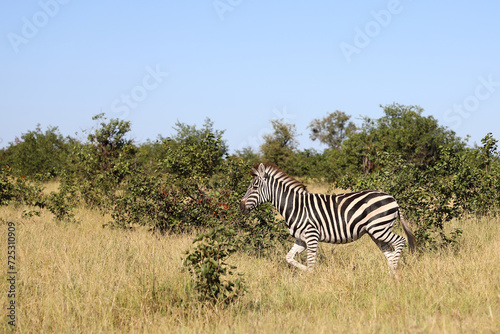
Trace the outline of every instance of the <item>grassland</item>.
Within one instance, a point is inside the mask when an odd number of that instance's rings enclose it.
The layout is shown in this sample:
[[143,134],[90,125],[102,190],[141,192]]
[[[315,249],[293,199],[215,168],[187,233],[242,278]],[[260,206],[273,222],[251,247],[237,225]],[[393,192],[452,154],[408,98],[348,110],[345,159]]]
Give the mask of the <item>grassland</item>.
[[[396,275],[390,274],[384,257],[368,237],[347,245],[321,245],[317,268],[313,274],[303,273],[289,267],[284,260],[286,249],[277,248],[275,254],[265,258],[257,258],[242,254],[233,255],[228,261],[244,273],[249,292],[229,307],[210,307],[200,304],[189,284],[189,274],[181,268],[184,251],[190,247],[194,235],[153,236],[146,230],[125,231],[101,228],[111,218],[82,207],[75,212],[80,224],[57,223],[48,212],[42,211],[40,216],[26,217],[22,216],[23,207],[0,207],[1,237],[0,304],[4,314],[8,303],[6,278],[7,248],[7,221],[16,222],[17,245],[17,332],[22,333],[89,333],[112,332],[161,333],[348,333],[500,333],[500,219],[492,217],[464,219],[454,222],[464,230],[460,246],[434,253],[422,253],[412,256],[404,252]],[[9,331],[6,317],[1,316],[0,333]]]

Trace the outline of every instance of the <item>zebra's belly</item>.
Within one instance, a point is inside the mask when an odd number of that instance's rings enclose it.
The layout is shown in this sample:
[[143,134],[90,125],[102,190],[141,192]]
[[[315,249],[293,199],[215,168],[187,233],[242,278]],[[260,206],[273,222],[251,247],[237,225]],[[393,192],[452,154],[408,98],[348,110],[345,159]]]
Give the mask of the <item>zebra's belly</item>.
[[337,244],[341,244],[348,243],[355,241],[362,237],[366,232],[364,228],[360,230],[351,234],[347,231],[344,231],[348,233],[336,232],[338,233],[321,230],[320,232],[320,237],[319,241],[322,242]]

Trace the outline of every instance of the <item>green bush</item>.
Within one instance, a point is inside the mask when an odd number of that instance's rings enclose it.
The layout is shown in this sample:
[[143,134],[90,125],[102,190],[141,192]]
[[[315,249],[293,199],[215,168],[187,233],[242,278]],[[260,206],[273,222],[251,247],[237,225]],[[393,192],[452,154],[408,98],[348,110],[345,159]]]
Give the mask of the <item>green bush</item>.
[[130,128],[130,122],[116,119],[107,120],[102,113],[92,118],[100,122],[98,127],[88,135],[88,143],[75,143],[68,159],[67,167],[61,178],[61,191],[71,196],[74,203],[81,202],[89,206],[103,210],[111,209],[116,199],[117,194],[126,178],[134,172],[135,167],[134,158],[136,149],[131,140],[126,138]]
[[178,226],[178,217],[181,205],[178,201],[178,195],[175,189],[168,185],[168,181],[164,181],[161,175],[149,175],[140,171],[130,177],[125,183],[123,191],[121,195],[117,196],[111,215],[114,220],[107,225],[128,229],[137,226],[146,226],[155,231],[166,232],[164,231],[179,232],[185,229],[185,226]]
[[17,139],[6,148],[2,157],[2,164],[6,164],[13,168],[13,173],[17,176],[25,176],[33,178],[36,177],[40,179],[45,180],[59,175],[65,167],[65,162],[71,146],[74,140],[68,137],[63,137],[59,132],[57,127],[49,127],[43,132],[38,124],[36,129],[22,134],[20,139]]
[[[237,247],[235,239],[235,231],[221,226],[219,227],[210,229],[207,233],[202,233],[192,242],[196,244],[195,249],[190,252],[186,252],[186,257],[184,261],[184,266],[188,268],[193,275],[194,289],[198,292],[198,296],[201,301],[207,301],[216,304],[229,304],[247,291],[244,280],[240,277],[233,280],[230,279],[233,274],[236,267],[228,264],[226,260],[230,255],[237,251]],[[243,274],[238,273],[239,277]]]
[[10,200],[12,199],[14,186],[11,180],[12,176],[11,175],[11,167],[4,165],[0,165],[0,206],[3,205],[7,205]]
[[494,214],[498,213],[500,196],[498,165],[497,160],[488,164],[488,168],[484,168],[486,156],[482,153],[485,149],[494,157],[496,152],[493,148],[487,149],[487,145],[491,145],[491,140],[485,139],[485,145],[482,150],[458,150],[454,147],[448,146],[441,146],[437,149],[435,157],[436,162],[424,167],[413,162],[409,162],[401,157],[385,152],[379,154],[374,158],[377,164],[384,167],[376,170],[368,174],[355,177],[347,176],[338,182],[336,186],[353,190],[377,189],[382,190],[394,196],[405,213],[406,217],[416,224],[415,234],[419,247],[425,249],[435,249],[448,245],[456,243],[461,233],[460,227],[450,231],[447,227],[448,223],[453,219],[468,213],[477,215]]
[[[209,125],[201,130],[186,126],[178,126],[182,129],[182,134],[164,140],[164,159],[156,163],[157,169],[150,173],[146,171],[138,170],[127,178],[119,195],[115,198],[110,226],[126,228],[142,225],[159,232],[171,232],[175,233],[213,228],[224,226],[236,230],[238,236],[242,241],[239,247],[244,247],[251,253],[260,254],[274,247],[276,242],[283,242],[288,239],[288,233],[278,220],[271,206],[264,206],[249,216],[242,216],[239,211],[239,203],[246,190],[251,178],[249,174],[251,166],[238,158],[225,156],[225,144],[222,138],[222,132],[214,131]],[[192,135],[188,135],[186,128],[192,130]]]
[[[312,137],[330,146],[321,153],[311,149],[299,150],[295,126],[280,120],[271,121],[274,132],[266,136],[259,153],[247,148],[232,156],[228,156],[228,147],[223,138],[224,131],[215,130],[209,118],[201,128],[177,122],[173,136],[136,146],[129,137],[131,122],[115,119],[108,119],[102,114],[93,117],[97,122],[96,128],[83,132],[88,136],[84,142],[62,137],[54,127],[42,132],[40,128],[22,135],[22,139],[0,151],[0,206],[12,203],[47,209],[59,220],[76,221],[72,210],[79,205],[86,205],[112,214],[109,226],[127,229],[143,225],[154,231],[176,233],[207,230],[213,228],[234,229],[238,247],[259,256],[291,239],[271,205],[263,205],[248,216],[240,215],[239,204],[251,179],[248,173],[256,159],[273,162],[292,175],[307,179],[335,181],[337,186],[352,190],[381,189],[395,196],[409,219],[416,223],[415,234],[422,248],[434,249],[457,242],[460,230],[449,230],[449,221],[468,213],[477,215],[496,214],[500,209],[500,163],[496,140],[489,133],[482,141],[482,146],[470,148],[450,130],[439,125],[433,117],[423,117],[421,107],[392,104],[384,107],[384,116],[378,119],[364,118],[363,126],[357,127],[348,121],[351,117],[341,112],[332,113],[311,123]],[[44,196],[40,181],[58,175],[60,184],[58,191]]]
[[45,207],[54,215],[56,219],[60,221],[77,222],[73,212],[74,206],[68,198],[68,194],[64,191],[60,191],[56,192],[52,192],[46,197],[45,202]]

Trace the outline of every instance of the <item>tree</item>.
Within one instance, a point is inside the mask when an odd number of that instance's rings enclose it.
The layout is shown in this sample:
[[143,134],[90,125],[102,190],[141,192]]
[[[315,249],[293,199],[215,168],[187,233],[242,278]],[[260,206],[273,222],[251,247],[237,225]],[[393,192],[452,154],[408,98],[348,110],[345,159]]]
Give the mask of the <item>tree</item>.
[[355,124],[348,120],[352,117],[338,110],[334,112],[328,113],[327,116],[322,119],[314,119],[308,126],[311,130],[310,138],[313,140],[317,140],[331,148],[340,148],[341,143],[346,139],[349,133],[356,130]]
[[92,118],[99,121],[99,126],[91,131],[87,137],[88,143],[75,143],[68,165],[60,184],[60,194],[65,193],[69,199],[73,200],[79,197],[84,200],[86,204],[97,207],[104,208],[112,205],[117,191],[123,180],[133,172],[136,165],[134,161],[137,148],[133,144],[133,140],[128,137],[131,128],[130,122],[117,119],[108,119],[101,113]]
[[182,143],[183,145],[190,144],[198,144],[206,138],[212,136],[221,140],[217,145],[221,157],[227,154],[228,148],[226,141],[222,139],[225,130],[218,130],[214,129],[214,124],[210,118],[206,118],[202,128],[197,130],[196,125],[190,125],[177,121],[174,127],[173,127],[176,133],[171,139],[178,143]]
[[96,120],[100,120],[100,127],[88,135],[88,140],[97,153],[98,160],[101,162],[101,168],[104,170],[109,169],[113,167],[112,160],[118,157],[127,147],[129,148],[132,146],[133,140],[127,137],[127,135],[131,129],[130,121],[125,121],[117,119],[113,119],[107,120],[107,119],[102,112],[91,119]]
[[35,130],[22,134],[21,139],[17,139],[14,143],[9,143],[9,147],[5,150],[3,157],[4,163],[11,166],[15,174],[29,176],[39,175],[43,174],[53,176],[59,175],[64,166],[67,155],[72,142],[69,137],[65,138],[60,134],[58,128],[49,126],[43,133],[39,123]]
[[283,168],[288,165],[290,158],[293,156],[298,145],[296,138],[298,136],[295,125],[286,123],[282,120],[270,120],[274,131],[270,134],[263,136],[264,142],[260,148],[265,161],[273,163]]
[[215,173],[227,154],[227,146],[222,137],[224,131],[214,130],[213,123],[207,117],[203,129],[197,129],[195,125],[192,126],[177,122],[176,126],[177,134],[170,138],[167,138],[163,141],[166,148],[166,155],[162,165],[170,173],[178,175],[180,179],[184,180],[194,177],[198,177],[209,178]]
[[439,125],[437,120],[431,116],[422,116],[423,110],[420,106],[407,106],[394,103],[390,105],[382,106],[385,115],[378,119],[365,118],[362,126],[358,131],[350,133],[342,146],[343,153],[350,164],[359,166],[364,173],[369,173],[377,164],[379,168],[384,161],[377,161],[377,154],[384,152],[400,156],[403,160],[413,163],[417,166],[424,166],[435,163],[439,158],[439,146],[449,146],[460,151],[466,146],[462,139],[456,136],[455,132]]
[[242,150],[237,150],[235,151],[235,155],[242,159],[243,161],[251,163],[252,165],[260,161],[261,159],[259,154],[255,152],[254,151],[252,147],[248,146],[241,149]]
[[212,121],[207,117],[202,128],[198,130],[195,125],[188,125],[183,123],[177,122],[174,128],[176,134],[169,138],[165,138],[163,142],[166,149],[165,156],[162,165],[168,172],[177,174],[182,178],[188,178],[195,175],[205,177],[209,177],[215,173],[227,154],[228,149],[225,140],[222,138],[224,131],[214,129]]

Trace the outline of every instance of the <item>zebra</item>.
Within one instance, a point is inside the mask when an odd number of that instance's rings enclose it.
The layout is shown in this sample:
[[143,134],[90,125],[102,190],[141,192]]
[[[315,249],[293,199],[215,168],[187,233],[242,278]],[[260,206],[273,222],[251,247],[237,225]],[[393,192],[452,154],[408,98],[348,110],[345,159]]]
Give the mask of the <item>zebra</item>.
[[[409,250],[413,253],[415,246],[415,238],[406,222],[396,201],[391,195],[380,191],[368,190],[335,195],[315,194],[308,192],[305,185],[291,177],[274,165],[260,163],[253,167],[250,174],[254,177],[240,203],[240,210],[242,214],[247,214],[263,203],[270,202],[284,218],[286,226],[296,241],[286,256],[286,262],[302,270],[312,270],[316,261],[318,242],[325,242],[339,244],[353,242],[367,233],[387,258],[390,270],[395,270],[406,238],[393,233],[391,229],[398,215],[408,240]],[[300,253],[307,248],[307,267],[294,259],[296,254]]]

